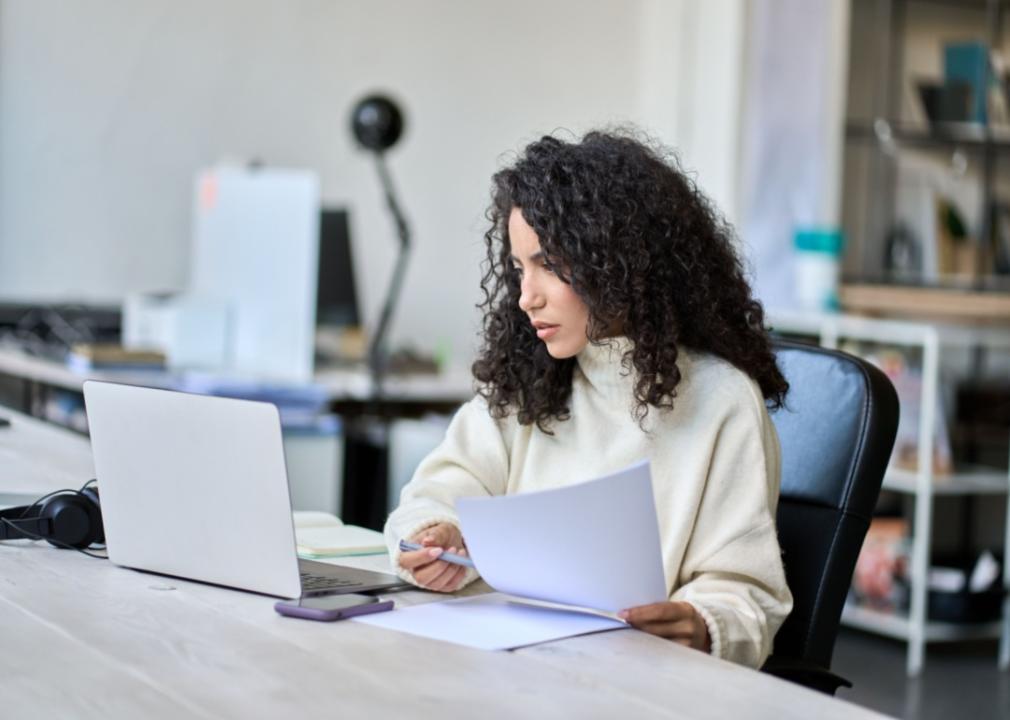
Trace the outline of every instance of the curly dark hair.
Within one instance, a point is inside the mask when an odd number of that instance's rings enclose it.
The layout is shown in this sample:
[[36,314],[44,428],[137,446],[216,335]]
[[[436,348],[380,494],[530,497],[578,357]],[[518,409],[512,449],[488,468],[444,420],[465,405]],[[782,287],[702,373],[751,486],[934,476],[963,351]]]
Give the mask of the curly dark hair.
[[492,176],[492,200],[486,214],[491,226],[485,234],[486,258],[481,285],[484,295],[483,346],[471,370],[495,418],[515,412],[521,425],[535,423],[547,433],[552,420],[567,420],[575,358],[554,359],[519,306],[520,280],[512,269],[508,221],[514,207],[538,235],[542,252],[587,305],[590,317],[587,333],[592,343],[604,343],[609,328],[618,327],[632,342],[622,361],[627,372],[636,371],[634,415],[641,424],[651,407],[671,409],[681,377],[676,362],[681,347],[709,352],[730,362],[755,380],[770,407],[780,407],[789,386],[777,367],[764,324],[763,307],[753,296],[734,244],[732,231],[690,179],[681,170],[674,154],[628,130],[588,132],[579,142],[566,142],[548,135],[528,145],[515,162]]

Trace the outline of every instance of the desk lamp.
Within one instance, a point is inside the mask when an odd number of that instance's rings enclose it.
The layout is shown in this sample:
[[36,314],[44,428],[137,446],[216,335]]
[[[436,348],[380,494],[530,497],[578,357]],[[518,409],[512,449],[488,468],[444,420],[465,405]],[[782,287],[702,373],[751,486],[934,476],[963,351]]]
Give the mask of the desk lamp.
[[359,145],[374,154],[377,169],[388,209],[394,220],[400,245],[395,266],[382,309],[378,325],[369,347],[369,363],[374,382],[374,392],[381,394],[382,381],[389,364],[387,337],[391,318],[402,287],[410,243],[410,230],[397,200],[385,159],[385,152],[397,142],[403,132],[403,116],[397,105],[389,98],[379,95],[371,95],[359,101],[353,108],[351,121],[352,131]]

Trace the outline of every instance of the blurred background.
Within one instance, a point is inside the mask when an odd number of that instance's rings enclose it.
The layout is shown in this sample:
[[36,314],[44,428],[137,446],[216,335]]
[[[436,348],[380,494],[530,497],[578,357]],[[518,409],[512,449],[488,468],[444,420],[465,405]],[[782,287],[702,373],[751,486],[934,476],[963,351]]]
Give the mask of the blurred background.
[[[549,132],[575,137],[592,128],[631,124],[676,151],[685,169],[734,227],[755,288],[775,333],[857,352],[882,366],[900,391],[902,422],[890,473],[855,581],[834,669],[857,685],[839,696],[906,718],[970,711],[980,718],[1010,715],[1010,625],[1005,608],[1010,395],[1010,40],[1004,0],[468,0],[86,0],[0,0],[0,403],[6,411],[87,432],[79,384],[88,376],[275,401],[282,409],[295,508],[331,511],[349,522],[378,527],[419,460],[438,442],[453,409],[473,394],[467,370],[477,348],[479,284],[490,176],[527,143]],[[352,131],[352,115],[366,125],[390,121],[362,100],[386,97],[401,115],[402,134],[372,148]],[[909,613],[916,592],[929,599],[925,612]]]
[[723,209],[736,220],[744,16],[740,3],[576,2],[457,3],[351,2],[19,2],[2,3],[0,234],[0,295],[16,300],[119,302],[130,293],[181,289],[187,285],[192,237],[192,189],[196,171],[222,161],[310,169],[318,175],[321,203],[347,208],[364,326],[375,324],[396,247],[368,153],[357,150],[348,125],[353,104],[367,93],[382,92],[398,100],[407,118],[404,136],[389,158],[417,239],[393,336],[427,349],[440,342],[462,364],[473,354],[478,274],[490,175],[512,153],[540,135],[564,128],[576,133],[601,125],[632,122],[679,149],[686,164]]

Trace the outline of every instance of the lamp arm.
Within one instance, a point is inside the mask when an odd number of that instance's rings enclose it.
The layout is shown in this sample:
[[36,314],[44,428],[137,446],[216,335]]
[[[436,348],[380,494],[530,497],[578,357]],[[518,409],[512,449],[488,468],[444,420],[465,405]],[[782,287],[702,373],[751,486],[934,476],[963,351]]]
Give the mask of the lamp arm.
[[392,316],[402,288],[410,246],[410,232],[409,227],[396,198],[394,187],[382,152],[376,152],[376,164],[388,208],[393,217],[396,227],[400,246],[392,277],[388,287],[377,328],[372,338],[369,350],[369,361],[373,378],[373,391],[377,394],[381,394],[382,382],[387,368],[388,354],[386,338]]
[[376,153],[376,165],[388,208],[393,216],[402,250],[409,248],[410,242],[410,231],[405,217],[396,198],[395,190],[385,160],[385,155],[381,151]]

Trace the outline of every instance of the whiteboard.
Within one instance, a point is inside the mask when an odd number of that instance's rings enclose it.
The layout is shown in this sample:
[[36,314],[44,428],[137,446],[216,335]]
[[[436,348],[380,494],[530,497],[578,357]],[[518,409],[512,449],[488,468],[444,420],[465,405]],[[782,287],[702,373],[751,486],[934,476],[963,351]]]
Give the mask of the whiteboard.
[[313,369],[319,221],[319,181],[316,173],[307,170],[251,169],[240,167],[215,167],[199,173],[194,187],[194,225],[190,291],[228,303],[230,313],[227,369],[265,379],[300,382],[311,380]]

